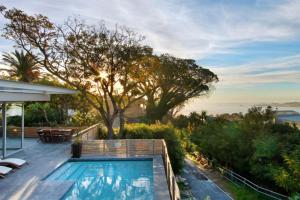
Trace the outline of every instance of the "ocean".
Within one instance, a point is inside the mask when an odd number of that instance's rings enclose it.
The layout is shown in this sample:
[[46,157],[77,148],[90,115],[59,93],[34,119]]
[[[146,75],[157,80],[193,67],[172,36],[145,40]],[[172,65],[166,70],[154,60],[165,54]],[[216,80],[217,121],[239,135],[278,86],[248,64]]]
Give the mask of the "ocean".
[[[202,104],[201,103],[197,103],[189,104],[180,111],[181,114],[188,114],[192,112],[196,112],[201,113],[202,111],[206,111],[208,115],[215,115],[227,113],[231,114],[234,113],[245,113],[247,112],[249,108],[253,107],[254,106],[261,105],[263,104],[247,103],[208,103],[206,102]],[[292,110],[297,112],[300,113],[300,107],[273,107],[274,110]]]

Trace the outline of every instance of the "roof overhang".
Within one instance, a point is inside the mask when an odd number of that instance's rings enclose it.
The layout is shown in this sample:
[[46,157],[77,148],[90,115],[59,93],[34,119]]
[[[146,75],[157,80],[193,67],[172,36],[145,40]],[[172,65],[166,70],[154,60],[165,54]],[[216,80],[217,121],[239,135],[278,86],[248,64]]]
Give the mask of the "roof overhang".
[[0,80],[0,102],[14,102],[35,101],[49,101],[50,99],[50,95],[53,94],[74,94],[77,92],[74,90],[72,90],[64,88],[49,86],[34,84],[27,83],[21,82],[4,80]]

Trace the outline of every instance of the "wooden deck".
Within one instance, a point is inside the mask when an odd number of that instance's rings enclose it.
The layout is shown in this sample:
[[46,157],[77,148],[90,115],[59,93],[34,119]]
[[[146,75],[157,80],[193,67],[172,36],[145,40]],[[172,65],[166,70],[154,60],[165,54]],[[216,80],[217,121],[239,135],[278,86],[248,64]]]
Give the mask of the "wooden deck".
[[[24,166],[20,169],[17,169],[16,172],[8,175],[4,179],[0,179],[0,200],[28,200],[37,197],[32,195],[41,193],[41,180],[51,172],[58,166],[70,158],[70,143],[66,142],[67,143],[50,144],[38,143],[36,139],[27,140],[25,148],[21,151],[11,156],[11,157],[20,158],[26,160],[29,164]],[[136,156],[141,156],[145,155],[163,158],[161,166],[164,172],[159,175],[161,177],[165,172],[168,187],[170,194],[170,198],[174,200],[179,198],[180,194],[172,169],[164,140],[157,140],[153,139],[145,140],[138,139],[134,140],[87,140],[83,141],[83,155],[91,155],[93,154],[99,157],[112,156],[122,157],[122,155],[129,156],[133,155]]]
[[38,186],[41,180],[58,166],[69,158],[70,158],[70,143],[52,144],[48,144],[38,143],[36,139],[25,139],[25,147],[22,151],[12,155],[11,157],[25,159],[29,164],[24,166],[20,169],[15,170],[15,172],[7,175],[5,179],[0,179],[0,200],[26,200],[32,199],[32,194],[38,190]]

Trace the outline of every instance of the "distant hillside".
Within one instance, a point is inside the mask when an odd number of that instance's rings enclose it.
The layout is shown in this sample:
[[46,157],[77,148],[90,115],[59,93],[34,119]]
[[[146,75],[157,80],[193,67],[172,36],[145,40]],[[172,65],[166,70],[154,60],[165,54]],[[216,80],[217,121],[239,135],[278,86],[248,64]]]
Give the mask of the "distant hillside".
[[266,104],[268,103],[262,104],[258,105],[260,106],[265,106],[280,107],[300,107],[300,102],[286,102],[284,103],[274,103]]

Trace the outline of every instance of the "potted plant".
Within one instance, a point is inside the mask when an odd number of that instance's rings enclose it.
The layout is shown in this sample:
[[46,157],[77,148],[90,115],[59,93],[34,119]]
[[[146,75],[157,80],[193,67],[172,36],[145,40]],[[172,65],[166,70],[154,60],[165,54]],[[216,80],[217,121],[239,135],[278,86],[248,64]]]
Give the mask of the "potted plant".
[[71,148],[72,146],[72,158],[80,158],[81,156],[82,148],[82,144],[81,140],[77,139],[72,143]]

